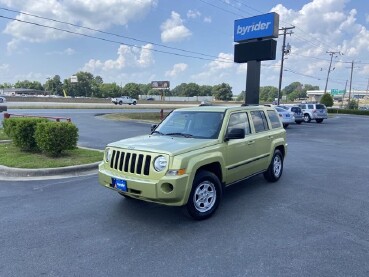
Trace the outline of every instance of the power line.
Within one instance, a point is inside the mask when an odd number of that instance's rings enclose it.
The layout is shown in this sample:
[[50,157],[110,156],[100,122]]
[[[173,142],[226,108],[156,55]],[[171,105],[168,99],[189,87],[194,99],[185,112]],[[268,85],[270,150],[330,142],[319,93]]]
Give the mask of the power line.
[[[165,45],[152,42],[135,38],[104,31],[98,29],[87,27],[81,25],[68,22],[54,19],[41,16],[11,9],[0,7],[0,10],[3,10],[15,13],[17,13],[41,19],[50,21],[67,25],[99,33],[127,39],[142,43],[148,43],[150,44],[168,49],[179,51],[186,53],[193,54],[206,57],[214,58],[224,60],[231,61],[230,59],[222,58],[215,56],[202,53],[193,51],[191,51],[179,48],[167,46]],[[31,24],[33,23],[25,22]],[[16,20],[20,20],[18,19],[13,19]],[[3,17],[6,18],[8,17]]]
[[[168,54],[183,57],[201,60],[214,61],[214,59],[193,56],[166,51],[139,46],[122,42],[90,35],[82,33],[55,27],[42,24],[14,18],[8,17],[1,15],[0,14],[0,18],[3,18],[8,19],[13,21],[17,21],[23,23],[37,26],[45,28],[51,29],[68,33],[82,36],[107,42],[113,43],[121,45],[124,45],[143,50],[152,51],[164,54]],[[224,58],[212,56],[214,58],[220,62],[225,63],[234,63],[232,60]]]

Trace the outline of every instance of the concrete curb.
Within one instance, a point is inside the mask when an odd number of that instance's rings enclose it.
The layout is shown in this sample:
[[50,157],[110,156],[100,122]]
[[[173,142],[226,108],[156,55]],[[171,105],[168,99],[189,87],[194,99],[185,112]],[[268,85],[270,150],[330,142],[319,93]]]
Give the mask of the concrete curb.
[[0,180],[4,178],[9,180],[9,177],[26,177],[24,178],[31,177],[50,177],[58,175],[62,175],[77,176],[86,174],[88,172],[95,171],[96,174],[97,172],[99,161],[94,163],[81,165],[71,166],[56,168],[30,169],[8,167],[0,165]]

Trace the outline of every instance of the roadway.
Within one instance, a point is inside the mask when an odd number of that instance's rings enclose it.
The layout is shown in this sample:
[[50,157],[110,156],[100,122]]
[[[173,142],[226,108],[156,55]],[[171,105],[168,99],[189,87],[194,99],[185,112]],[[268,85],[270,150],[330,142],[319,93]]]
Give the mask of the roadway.
[[[206,221],[198,222],[183,215],[181,208],[168,207],[127,199],[99,185],[95,175],[56,180],[28,181],[0,181],[0,276],[219,276],[369,276],[369,193],[368,176],[369,138],[368,118],[357,116],[336,116],[318,124],[314,123],[289,126],[287,130],[289,150],[281,180],[275,184],[266,183],[261,175],[226,189],[222,204],[215,215]],[[19,110],[9,112],[38,113],[70,117],[80,130],[80,144],[101,149],[110,141],[149,132],[149,124],[110,121],[94,117],[105,110]]]

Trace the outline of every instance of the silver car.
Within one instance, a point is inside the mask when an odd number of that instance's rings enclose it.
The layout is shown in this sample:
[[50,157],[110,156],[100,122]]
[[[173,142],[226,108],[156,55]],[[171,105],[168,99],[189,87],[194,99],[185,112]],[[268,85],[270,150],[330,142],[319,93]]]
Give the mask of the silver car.
[[295,105],[282,105],[284,106],[279,106],[294,114],[295,121],[297,124],[301,124],[304,120],[304,116],[302,111],[300,107]]
[[294,123],[295,121],[295,119],[293,113],[286,110],[280,107],[276,106],[275,108],[282,122],[284,128],[287,128],[289,124]]
[[328,117],[327,109],[325,105],[324,104],[304,103],[305,104],[301,104],[298,106],[302,109],[304,116],[304,121],[308,123],[312,120],[314,120],[318,123],[322,123],[324,119],[327,119]]

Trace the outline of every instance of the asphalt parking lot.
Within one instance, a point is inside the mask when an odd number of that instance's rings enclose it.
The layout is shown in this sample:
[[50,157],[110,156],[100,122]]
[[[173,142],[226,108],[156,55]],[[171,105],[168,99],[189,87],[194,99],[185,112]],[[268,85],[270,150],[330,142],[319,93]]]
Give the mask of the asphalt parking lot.
[[[126,199],[98,184],[96,175],[62,179],[34,181],[0,181],[0,276],[7,276],[250,276],[369,276],[369,162],[369,117],[336,115],[320,124],[313,123],[288,126],[287,131],[289,150],[281,180],[275,184],[266,183],[261,175],[227,189],[220,207],[216,214],[206,221],[198,222],[184,216],[181,209]],[[93,111],[86,111],[72,116],[80,129],[83,143],[87,147],[92,134],[91,144],[100,149],[111,138],[130,136],[146,132],[147,125],[117,122],[101,123],[101,119],[95,119]]]

